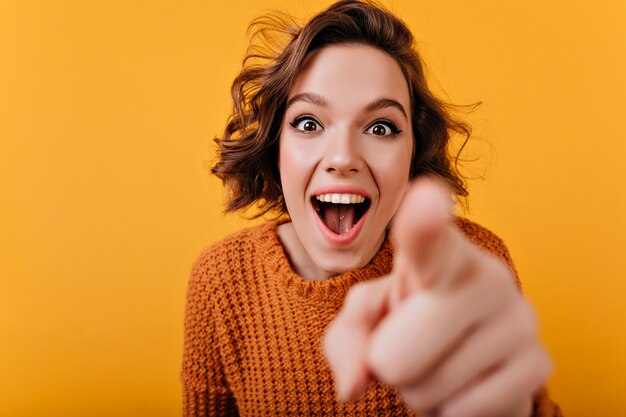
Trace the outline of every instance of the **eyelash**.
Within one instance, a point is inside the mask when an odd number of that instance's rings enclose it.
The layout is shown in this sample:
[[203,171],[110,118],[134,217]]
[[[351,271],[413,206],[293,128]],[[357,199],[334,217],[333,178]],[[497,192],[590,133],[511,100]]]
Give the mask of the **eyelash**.
[[[388,120],[384,119],[379,119],[369,125],[366,130],[368,130],[378,124],[383,125],[389,128],[392,132],[388,136],[395,136],[402,132],[396,125],[396,124]],[[308,119],[321,126],[321,123],[316,120],[313,116],[307,115],[302,115],[297,117],[289,123],[293,129],[300,133],[309,134],[315,132],[309,132],[298,129],[296,126],[301,122]]]
[[387,136],[395,136],[402,132],[396,125],[396,124],[390,121],[385,119],[381,119],[374,122],[366,129],[368,130],[375,126],[379,124],[388,127],[391,131],[390,135]]
[[301,115],[297,117],[292,121],[288,123],[292,126],[292,128],[298,132],[308,134],[313,133],[315,132],[310,132],[300,130],[295,127],[301,122],[308,119],[313,121],[317,124],[321,126],[322,126],[321,123],[316,120],[313,116],[309,115]]

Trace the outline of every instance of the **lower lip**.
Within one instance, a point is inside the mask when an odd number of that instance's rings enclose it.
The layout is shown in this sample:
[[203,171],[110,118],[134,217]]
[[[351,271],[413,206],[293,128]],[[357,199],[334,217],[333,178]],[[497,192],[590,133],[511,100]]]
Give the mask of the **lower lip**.
[[342,234],[338,234],[329,229],[319,216],[314,210],[313,214],[315,218],[319,229],[324,237],[332,243],[337,244],[348,244],[352,242],[357,237],[361,230],[364,224],[364,222],[369,212],[369,209],[348,232]]

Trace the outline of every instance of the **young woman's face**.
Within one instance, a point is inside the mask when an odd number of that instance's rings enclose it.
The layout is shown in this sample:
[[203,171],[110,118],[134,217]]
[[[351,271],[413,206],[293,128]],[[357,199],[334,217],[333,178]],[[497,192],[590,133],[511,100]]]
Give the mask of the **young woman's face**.
[[309,278],[322,278],[367,265],[383,242],[386,228],[397,209],[408,185],[413,143],[408,85],[397,62],[379,49],[358,45],[338,45],[323,48],[311,54],[297,77],[289,94],[279,140],[279,168],[285,202],[292,221],[295,242],[285,245],[297,270],[308,271]]

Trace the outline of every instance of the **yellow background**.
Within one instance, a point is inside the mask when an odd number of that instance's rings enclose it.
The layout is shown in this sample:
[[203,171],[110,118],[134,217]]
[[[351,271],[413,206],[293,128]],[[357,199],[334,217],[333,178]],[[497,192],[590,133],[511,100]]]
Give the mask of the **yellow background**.
[[[219,183],[207,175],[211,138],[221,133],[230,106],[229,87],[245,50],[247,22],[267,8],[280,8],[305,18],[330,3],[326,1],[121,1],[49,1],[3,0],[0,11],[0,417],[52,416],[174,416],[180,414],[179,372],[185,287],[191,264],[202,247],[249,223],[235,216],[221,217],[222,193]],[[505,238],[516,261],[527,295],[540,315],[542,336],[556,364],[549,386],[568,416],[626,416],[626,331],[626,238],[625,141],[623,124],[626,111],[626,1],[480,1],[396,0],[386,3],[412,26],[437,84],[457,103],[485,102],[470,118],[478,136],[471,150],[483,156],[465,172],[486,177],[471,183],[470,216]]]

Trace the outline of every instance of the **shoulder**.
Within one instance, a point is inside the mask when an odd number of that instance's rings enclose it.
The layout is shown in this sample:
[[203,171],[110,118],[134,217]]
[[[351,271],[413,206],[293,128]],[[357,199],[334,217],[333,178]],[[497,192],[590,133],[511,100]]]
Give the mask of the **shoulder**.
[[269,222],[235,232],[203,249],[193,263],[191,274],[192,279],[201,280],[212,279],[214,282],[219,276],[228,275],[242,269],[241,265],[251,260],[250,258],[256,253],[258,244],[267,238],[271,233],[275,233],[275,225]]
[[498,258],[507,264],[513,274],[518,286],[520,286],[516,269],[507,247],[502,239],[494,233],[486,228],[470,220],[460,217],[456,217],[454,221],[456,225],[465,235],[471,242],[483,250]]
[[213,264],[218,260],[226,256],[231,256],[237,252],[253,243],[256,235],[262,234],[262,229],[266,228],[267,224],[257,226],[243,229],[233,233],[223,238],[204,248],[197,257],[194,263],[194,270],[198,268],[202,269],[205,265]]
[[459,217],[455,217],[455,223],[459,229],[463,232],[470,241],[483,249],[493,253],[494,255],[504,251],[508,252],[504,243],[503,240],[494,233],[483,226],[479,225],[479,224],[465,218]]

